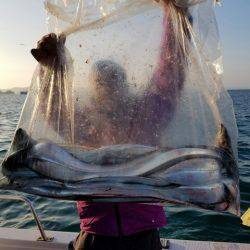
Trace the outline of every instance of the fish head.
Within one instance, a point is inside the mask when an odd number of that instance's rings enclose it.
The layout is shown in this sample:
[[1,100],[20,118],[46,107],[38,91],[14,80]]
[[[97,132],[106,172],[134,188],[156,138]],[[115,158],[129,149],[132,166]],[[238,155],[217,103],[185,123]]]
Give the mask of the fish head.
[[18,128],[15,133],[14,139],[13,139],[11,147],[11,152],[14,152],[31,147],[35,142],[26,132],[24,129],[20,128]]
[[3,169],[2,170],[4,174],[4,172],[6,173],[10,171],[15,171],[20,168],[27,163],[26,162],[28,152],[35,142],[26,132],[26,131],[21,128],[18,128],[15,133],[15,135],[10,149],[8,154],[4,160],[2,164]]
[[3,169],[3,173],[7,171],[15,171],[20,168],[26,165],[27,154],[28,152],[27,148],[25,148],[12,153],[5,159],[4,160],[2,164]]

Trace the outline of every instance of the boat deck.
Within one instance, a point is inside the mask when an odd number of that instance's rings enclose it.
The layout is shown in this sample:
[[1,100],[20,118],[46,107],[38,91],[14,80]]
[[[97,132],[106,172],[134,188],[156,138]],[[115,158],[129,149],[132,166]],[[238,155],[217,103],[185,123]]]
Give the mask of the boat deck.
[[[72,240],[76,237],[77,233],[62,232],[54,231],[46,231],[47,237],[54,237],[53,241],[49,242],[37,241],[39,234],[38,230],[26,229],[4,228],[0,228],[0,249],[7,250],[34,250],[48,250],[52,249],[55,250],[67,249],[68,242]],[[192,241],[184,240],[180,240],[170,239],[170,250],[250,250],[250,244],[231,243],[217,242]],[[163,246],[166,239],[162,239]]]

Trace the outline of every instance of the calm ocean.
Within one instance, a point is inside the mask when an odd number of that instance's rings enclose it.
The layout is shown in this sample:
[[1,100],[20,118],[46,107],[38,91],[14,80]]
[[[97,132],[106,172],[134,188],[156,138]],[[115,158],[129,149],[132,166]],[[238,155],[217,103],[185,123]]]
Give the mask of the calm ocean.
[[[241,220],[231,215],[219,213],[203,211],[191,208],[186,208],[171,206],[165,208],[168,220],[168,224],[165,228],[161,229],[161,236],[171,238],[195,240],[230,241],[237,242],[245,242],[250,243],[250,228],[241,225]],[[229,92],[233,98],[239,131],[239,140],[238,144],[239,154],[240,184],[241,196],[241,208],[243,213],[250,205],[250,90],[234,90]],[[66,231],[79,231],[79,221],[77,216],[76,207],[74,202],[59,201],[27,195],[26,196],[33,201],[38,214],[45,228],[49,230]],[[2,160],[10,144],[15,129],[17,124],[22,105],[25,99],[25,95],[2,95],[0,97],[0,161]],[[0,227],[31,228],[36,226],[27,208],[23,203],[19,202],[0,200]],[[0,194],[7,193],[0,190]]]

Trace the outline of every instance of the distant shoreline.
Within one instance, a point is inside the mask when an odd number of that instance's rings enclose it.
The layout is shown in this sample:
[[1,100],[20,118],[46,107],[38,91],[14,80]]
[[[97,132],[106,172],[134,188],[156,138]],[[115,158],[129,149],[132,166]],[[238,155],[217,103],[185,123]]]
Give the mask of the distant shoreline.
[[[15,88],[5,89],[0,89],[0,94],[4,93],[8,94],[9,92],[13,93],[28,92],[29,87],[13,87]],[[235,91],[250,90],[250,86],[249,88],[241,88],[225,89],[228,91]]]
[[250,91],[250,88],[246,89],[245,88],[243,89],[229,89],[226,91]]
[[9,94],[14,94],[16,93],[10,90],[5,91],[1,91],[0,89],[0,94],[6,94],[4,95]]
[[14,88],[6,89],[0,89],[0,94],[27,94],[28,92],[29,87],[12,87]]

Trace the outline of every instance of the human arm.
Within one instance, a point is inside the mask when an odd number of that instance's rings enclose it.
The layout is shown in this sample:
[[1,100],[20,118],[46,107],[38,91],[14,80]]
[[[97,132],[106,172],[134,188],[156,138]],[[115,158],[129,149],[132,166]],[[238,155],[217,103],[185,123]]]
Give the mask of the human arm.
[[174,98],[179,92],[182,88],[184,82],[185,76],[185,71],[189,48],[189,44],[191,34],[190,30],[192,23],[192,18],[189,13],[187,8],[179,8],[172,4],[172,1],[165,1],[164,6],[163,32],[162,37],[157,65],[153,73],[150,83],[151,83],[147,92],[155,93],[159,94],[166,99],[167,98]]
[[[172,120],[177,105],[178,99],[184,86],[185,76],[187,65],[187,60],[189,47],[188,44],[190,37],[189,29],[190,29],[192,20],[189,17],[188,10],[176,7],[172,2],[169,1],[164,4],[164,15],[162,27],[162,35],[157,64],[153,73],[148,87],[138,102],[138,115],[135,116],[137,120],[137,126],[141,127],[140,132],[136,132],[141,143],[154,144],[158,143],[162,127],[166,127],[168,123]],[[144,137],[143,141],[140,140]]]
[[31,53],[39,63],[39,69],[37,79],[39,86],[35,105],[37,116],[41,116],[46,125],[53,129],[55,132],[67,142],[71,142],[73,139],[73,130],[72,125],[73,117],[72,86],[72,69],[73,65],[71,57],[69,53],[64,46],[66,39],[64,35],[57,36],[53,32],[41,38],[38,42],[36,48],[31,50]]

